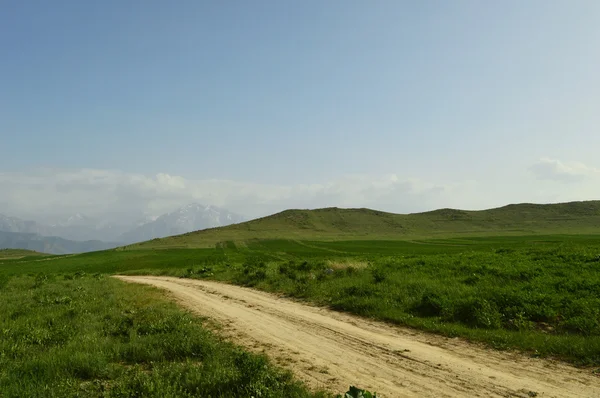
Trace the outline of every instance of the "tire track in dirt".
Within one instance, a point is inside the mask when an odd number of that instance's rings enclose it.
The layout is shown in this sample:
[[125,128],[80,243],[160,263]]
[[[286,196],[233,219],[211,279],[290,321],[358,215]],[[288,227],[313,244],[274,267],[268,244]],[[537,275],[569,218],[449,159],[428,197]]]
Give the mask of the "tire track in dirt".
[[198,314],[214,319],[222,326],[221,331],[234,342],[255,351],[263,351],[277,363],[291,370],[297,377],[313,387],[338,392],[345,391],[350,384],[377,391],[384,397],[531,397],[600,397],[600,379],[589,370],[575,368],[560,362],[525,357],[516,353],[494,351],[457,339],[452,339],[385,324],[313,306],[259,291],[216,282],[165,277],[137,276],[117,276],[121,280],[152,285],[166,290],[182,305]]

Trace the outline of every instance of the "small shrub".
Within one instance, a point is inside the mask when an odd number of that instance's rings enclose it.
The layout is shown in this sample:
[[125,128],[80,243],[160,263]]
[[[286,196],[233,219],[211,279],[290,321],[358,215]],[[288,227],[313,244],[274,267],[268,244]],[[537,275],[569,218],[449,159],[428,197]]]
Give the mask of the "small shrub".
[[48,277],[47,275],[43,273],[40,273],[35,276],[33,287],[34,288],[38,288],[48,282]]
[[386,280],[386,275],[384,271],[380,268],[373,268],[372,271],[373,278],[375,283],[381,283]]
[[502,325],[502,317],[496,306],[485,299],[479,298],[474,299],[470,298],[456,305],[454,313],[454,320],[458,321],[473,327],[492,329],[500,328]]
[[113,337],[117,337],[128,340],[130,336],[130,333],[134,325],[133,317],[127,314],[124,314],[120,316],[115,318],[108,316],[105,317],[105,322],[103,328],[105,335]]
[[319,282],[320,281],[326,280],[329,277],[335,273],[335,271],[334,270],[330,268],[326,268],[326,269],[321,270],[316,274],[316,278]]
[[305,261],[303,261],[295,268],[300,271],[308,271],[312,269],[312,268],[309,262]]
[[564,318],[560,324],[560,328],[565,331],[589,336],[594,335],[600,335],[600,312],[597,300],[583,299],[573,301],[567,307],[564,314]]
[[0,275],[0,289],[3,289],[8,283],[10,279],[10,277],[6,275]]
[[307,295],[310,285],[310,280],[308,276],[304,275],[305,276],[299,277],[296,281],[296,283],[294,289],[294,295],[298,297],[304,297]]
[[472,275],[464,279],[463,282],[465,284],[471,286],[475,285],[480,282],[481,278],[480,276],[476,274],[472,274]]
[[354,297],[367,297],[373,295],[373,291],[369,286],[363,285],[351,285],[353,286],[346,287],[343,292],[344,297],[345,296]]
[[242,274],[237,276],[237,281],[244,285],[250,286],[254,286],[258,283],[267,279],[266,266],[265,262],[259,261],[246,261],[242,266]]
[[413,308],[413,312],[417,315],[425,317],[429,317],[440,316],[444,308],[444,299],[435,293],[424,293],[421,299]]
[[335,398],[377,398],[377,394],[376,393],[372,393],[366,390],[360,389],[354,386],[350,386],[349,390],[342,396],[343,395],[339,395]]
[[280,274],[285,276],[294,282],[297,278],[297,276],[296,272],[290,264],[289,263],[287,264],[281,264],[279,267],[279,272]]

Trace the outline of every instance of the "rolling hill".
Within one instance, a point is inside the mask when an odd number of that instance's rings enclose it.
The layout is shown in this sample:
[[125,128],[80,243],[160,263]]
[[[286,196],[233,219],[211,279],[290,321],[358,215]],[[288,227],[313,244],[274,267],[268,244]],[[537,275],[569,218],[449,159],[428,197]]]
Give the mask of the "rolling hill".
[[515,204],[487,210],[475,211],[444,209],[421,213],[405,214],[397,214],[367,209],[351,209],[329,208],[310,210],[288,210],[269,216],[246,222],[218,228],[207,229],[161,239],[156,239],[126,247],[130,249],[146,248],[193,247],[210,247],[228,241],[241,242],[253,239],[345,240],[360,239],[410,239],[432,237],[443,238],[447,237],[485,235],[511,235],[600,233],[600,201],[585,201],[554,204]]

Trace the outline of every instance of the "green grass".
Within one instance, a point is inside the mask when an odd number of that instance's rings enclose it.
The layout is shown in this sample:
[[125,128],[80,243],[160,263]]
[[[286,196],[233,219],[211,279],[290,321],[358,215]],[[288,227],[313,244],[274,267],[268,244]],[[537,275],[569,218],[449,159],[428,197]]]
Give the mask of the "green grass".
[[173,248],[187,248],[212,247],[229,243],[234,245],[257,239],[281,239],[313,241],[352,240],[398,240],[487,236],[571,234],[597,233],[600,225],[600,201],[587,201],[544,205],[532,204],[509,205],[499,208],[480,211],[471,211],[444,209],[424,213],[408,214],[395,214],[367,209],[347,209],[331,208],[312,210],[289,210],[270,216],[226,227],[209,229],[128,246],[127,249]]
[[0,397],[7,397],[227,397],[314,397],[326,395],[308,392],[304,386],[293,380],[290,374],[276,369],[264,357],[248,353],[222,340],[203,328],[202,320],[185,312],[169,301],[156,289],[137,285],[130,285],[99,274],[93,275],[81,273],[71,274],[48,274],[5,276],[0,278]]

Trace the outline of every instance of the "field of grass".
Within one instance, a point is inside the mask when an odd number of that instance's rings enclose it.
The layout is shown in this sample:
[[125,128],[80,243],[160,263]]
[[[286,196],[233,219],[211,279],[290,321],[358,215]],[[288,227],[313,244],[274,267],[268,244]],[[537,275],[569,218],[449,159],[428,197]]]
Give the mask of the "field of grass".
[[288,373],[276,369],[263,357],[245,352],[222,340],[204,328],[202,320],[188,314],[169,301],[157,290],[137,285],[129,285],[101,274],[47,272],[34,275],[0,276],[0,397],[7,397],[229,397],[233,396],[256,397],[322,397],[327,395],[309,392]]

